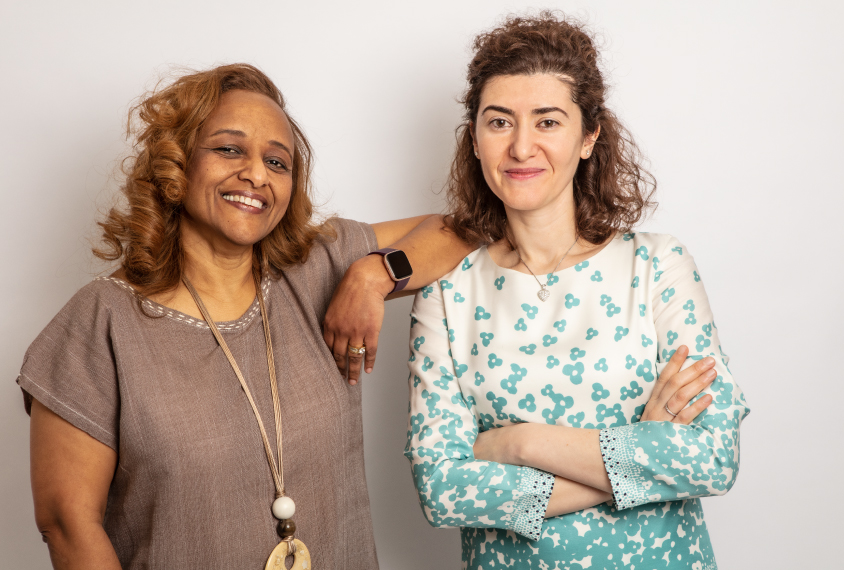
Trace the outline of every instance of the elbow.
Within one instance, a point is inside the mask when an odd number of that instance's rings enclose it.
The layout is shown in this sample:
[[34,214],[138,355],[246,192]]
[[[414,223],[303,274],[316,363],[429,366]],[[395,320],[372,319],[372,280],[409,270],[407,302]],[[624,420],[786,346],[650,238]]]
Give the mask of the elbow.
[[432,487],[425,484],[417,484],[417,493],[420,506],[426,520],[431,527],[438,528],[447,528],[450,526],[445,523],[442,515],[445,511],[445,506],[437,500],[440,495],[436,487]]
[[56,512],[43,509],[36,509],[35,518],[37,528],[42,537],[42,541],[47,544],[51,552],[54,552],[61,549],[61,546],[69,541],[68,532],[68,526]]
[[412,469],[413,479],[417,492],[420,506],[427,521],[433,528],[453,528],[454,524],[448,524],[448,508],[438,499],[445,495],[447,490],[442,479],[436,476],[439,471],[439,464],[413,464]]
[[419,491],[419,495],[420,505],[426,520],[431,527],[436,528],[458,528],[448,517],[448,509],[436,499],[439,495],[429,488],[424,491]]
[[712,480],[710,486],[710,491],[709,496],[723,496],[734,486],[738,473],[738,464],[733,465],[721,465],[719,470],[712,474]]
[[99,513],[95,512],[80,511],[64,505],[40,505],[36,501],[35,518],[36,526],[44,541],[52,553],[60,552],[87,539],[90,535],[92,529],[102,530],[102,518]]
[[731,490],[734,485],[738,475],[738,464],[734,468],[730,469],[730,472],[726,478],[724,482],[723,489],[718,495],[720,496],[724,495]]
[[56,510],[52,509],[36,504],[35,515],[35,522],[44,542],[48,543],[65,534],[65,526],[62,521],[62,518]]

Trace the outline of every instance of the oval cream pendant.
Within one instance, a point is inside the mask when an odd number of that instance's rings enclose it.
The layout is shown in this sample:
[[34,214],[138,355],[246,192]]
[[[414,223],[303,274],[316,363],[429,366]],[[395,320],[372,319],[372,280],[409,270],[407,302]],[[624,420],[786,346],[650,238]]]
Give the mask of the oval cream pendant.
[[[284,541],[278,544],[273,550],[265,566],[265,570],[286,570],[285,560],[289,552],[288,542]],[[310,556],[308,550],[300,540],[294,539],[294,543],[295,551],[293,564],[290,570],[312,570]]]

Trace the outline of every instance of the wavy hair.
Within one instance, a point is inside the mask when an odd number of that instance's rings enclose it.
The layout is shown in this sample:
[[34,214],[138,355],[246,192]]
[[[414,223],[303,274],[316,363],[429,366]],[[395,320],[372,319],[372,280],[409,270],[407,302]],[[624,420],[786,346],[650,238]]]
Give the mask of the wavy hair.
[[248,64],[232,64],[181,76],[168,85],[156,88],[130,110],[127,125],[127,137],[134,138],[132,155],[125,159],[122,168],[126,180],[120,190],[127,203],[127,208],[112,207],[104,220],[98,223],[102,230],[102,247],[93,249],[95,256],[108,261],[119,261],[127,279],[147,296],[171,290],[178,286],[184,265],[184,254],[180,241],[182,206],[188,187],[186,169],[194,152],[198,133],[224,93],[231,90],[244,90],[263,94],[277,103],[287,116],[295,138],[292,170],[293,186],[288,208],[278,225],[253,248],[253,269],[258,275],[275,274],[285,266],[305,262],[314,239],[322,235],[330,237],[335,235],[329,224],[317,225],[312,220],[314,210],[311,198],[312,150],[302,130],[288,114],[282,93],[263,72]]
[[599,66],[599,55],[590,36],[583,25],[554,11],[544,11],[533,17],[510,16],[499,27],[476,36],[473,46],[474,55],[469,65],[467,75],[468,87],[460,101],[465,107],[463,121],[456,131],[457,146],[446,188],[449,213],[445,223],[463,240],[472,243],[489,243],[505,238],[509,240],[504,205],[490,189],[484,177],[480,161],[474,156],[473,133],[483,90],[490,80],[498,76],[545,74],[559,75],[570,87],[572,100],[581,110],[583,136],[594,133],[600,127],[600,133],[590,157],[580,161],[573,180],[576,230],[579,236],[594,244],[601,243],[615,230],[625,231],[637,223],[645,212],[657,204],[650,200],[656,187],[656,179],[642,166],[643,158],[632,137],[605,103],[606,87]]

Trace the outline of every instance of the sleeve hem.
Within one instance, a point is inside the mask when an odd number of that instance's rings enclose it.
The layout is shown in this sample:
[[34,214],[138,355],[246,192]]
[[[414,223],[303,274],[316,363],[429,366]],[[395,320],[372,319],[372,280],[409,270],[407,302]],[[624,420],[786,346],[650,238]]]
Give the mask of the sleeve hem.
[[37,400],[51,411],[69,423],[115,451],[117,451],[117,439],[114,434],[102,427],[80,412],[60,401],[29,377],[21,373],[16,380],[21,389],[33,399]]
[[555,477],[549,473],[528,467],[520,467],[520,473],[521,477],[518,489],[520,496],[516,501],[514,512],[512,518],[514,522],[513,531],[524,536],[532,541],[539,540],[546,511],[554,485]]
[[643,483],[642,468],[635,462],[635,437],[633,431],[634,424],[624,426],[601,429],[599,436],[601,452],[605,467],[612,486],[613,506],[616,510],[621,510],[647,503],[642,484]]

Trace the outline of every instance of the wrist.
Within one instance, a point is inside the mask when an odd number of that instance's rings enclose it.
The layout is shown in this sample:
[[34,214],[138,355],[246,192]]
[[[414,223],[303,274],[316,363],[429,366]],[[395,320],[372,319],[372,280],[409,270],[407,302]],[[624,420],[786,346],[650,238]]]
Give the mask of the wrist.
[[530,428],[531,423],[522,423],[511,426],[506,430],[507,436],[506,436],[503,448],[507,456],[507,463],[515,465],[530,465],[529,458],[530,450],[529,452],[530,443],[529,439],[526,435]]
[[367,255],[354,262],[350,268],[354,281],[360,286],[375,291],[384,298],[392,292],[394,287],[394,282],[390,276],[380,256],[376,255]]
[[544,424],[540,424],[527,422],[515,425],[516,429],[511,436],[509,446],[512,457],[515,464],[536,467],[542,463],[544,458],[548,455],[548,445],[546,428],[551,427]]

